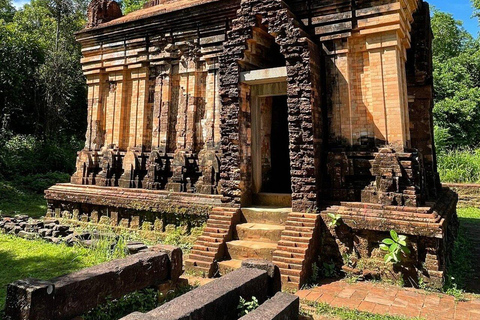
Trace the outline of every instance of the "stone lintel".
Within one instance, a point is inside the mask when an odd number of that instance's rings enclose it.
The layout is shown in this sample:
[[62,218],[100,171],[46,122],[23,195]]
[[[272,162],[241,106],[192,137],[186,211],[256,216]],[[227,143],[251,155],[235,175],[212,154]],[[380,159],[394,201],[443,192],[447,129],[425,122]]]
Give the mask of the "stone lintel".
[[240,75],[240,81],[249,85],[254,85],[271,83],[282,82],[286,82],[287,78],[287,67],[278,67],[276,68],[271,68],[255,70],[243,72]]

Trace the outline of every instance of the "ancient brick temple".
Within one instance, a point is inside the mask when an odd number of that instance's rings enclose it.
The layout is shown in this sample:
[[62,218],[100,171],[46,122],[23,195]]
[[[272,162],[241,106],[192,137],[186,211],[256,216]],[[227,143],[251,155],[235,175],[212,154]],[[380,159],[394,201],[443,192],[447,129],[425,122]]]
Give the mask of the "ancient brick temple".
[[[428,4],[420,0],[331,1],[311,0],[152,0],[142,9],[124,16],[114,0],[93,0],[89,7],[88,27],[76,34],[83,51],[82,65],[88,85],[88,124],[85,147],[78,154],[77,169],[69,184],[59,184],[46,191],[50,214],[67,214],[75,218],[96,221],[104,217],[114,225],[121,223],[136,228],[166,211],[194,217],[203,214],[208,217],[207,225],[186,262],[186,267],[213,276],[237,268],[243,258],[261,257],[271,260],[279,266],[284,284],[298,287],[308,280],[314,263],[330,263],[356,270],[373,262],[383,266],[383,254],[377,246],[391,229],[408,236],[408,244],[412,252],[403,264],[393,266],[393,274],[406,274],[411,282],[425,281],[439,286],[448,265],[449,254],[456,231],[456,195],[441,185],[437,174],[432,121],[432,93],[431,34]],[[341,221],[332,227],[328,213],[339,214]]]

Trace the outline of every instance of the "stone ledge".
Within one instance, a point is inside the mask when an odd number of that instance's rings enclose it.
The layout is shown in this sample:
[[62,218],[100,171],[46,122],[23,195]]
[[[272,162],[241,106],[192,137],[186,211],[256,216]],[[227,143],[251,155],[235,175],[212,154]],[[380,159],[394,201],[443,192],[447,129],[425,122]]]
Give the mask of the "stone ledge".
[[268,300],[253,311],[242,317],[238,320],[297,320],[299,317],[299,297],[293,295],[288,293],[278,292],[275,296]]
[[82,314],[104,302],[109,298],[119,298],[129,293],[170,280],[170,275],[179,273],[172,269],[168,251],[176,251],[166,248],[167,250],[145,251],[122,259],[118,259],[63,276],[46,281],[31,279],[20,280],[8,285],[5,314],[7,320],[23,319],[36,320],[47,319],[51,320],[64,319],[71,319]]
[[329,220],[327,213],[333,213],[340,214],[342,220],[346,225],[354,230],[388,231],[393,229],[400,233],[411,235],[442,238],[445,231],[445,226],[448,220],[451,219],[455,211],[450,209],[455,208],[458,197],[454,192],[447,188],[443,192],[439,200],[435,203],[428,207],[407,207],[387,206],[378,204],[341,202],[341,205],[331,206],[321,212],[324,222]]
[[196,320],[237,319],[239,297],[241,296],[250,301],[253,295],[262,303],[267,299],[267,290],[268,276],[266,271],[253,268],[240,268],[218,279],[185,294],[145,314],[136,312],[121,319],[122,320],[148,319],[165,320],[187,319]]
[[53,186],[45,191],[45,197],[49,203],[58,202],[65,202],[77,204],[85,204],[118,208],[124,208],[134,210],[141,210],[155,212],[166,212],[173,210],[181,210],[193,215],[207,214],[212,207],[221,205],[221,196],[217,195],[209,195],[178,192],[172,192],[161,190],[152,190],[131,188],[109,187],[105,187],[89,185],[78,185],[67,183]]

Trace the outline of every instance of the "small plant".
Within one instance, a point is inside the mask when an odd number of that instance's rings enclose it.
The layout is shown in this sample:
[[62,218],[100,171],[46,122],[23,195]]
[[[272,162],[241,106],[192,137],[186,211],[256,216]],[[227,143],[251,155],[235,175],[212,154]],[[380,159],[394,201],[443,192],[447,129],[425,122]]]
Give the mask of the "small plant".
[[337,276],[337,272],[336,271],[334,262],[330,263],[323,262],[323,265],[322,272],[325,278],[332,278]]
[[406,239],[408,238],[404,235],[398,235],[396,231],[392,230],[391,229],[390,234],[391,238],[384,239],[380,245],[380,249],[387,252],[384,258],[387,263],[391,261],[395,263],[399,263],[402,259],[402,254],[407,255],[411,253],[407,246]]
[[448,277],[445,285],[446,289],[447,290],[443,289],[445,293],[454,297],[456,301],[466,301],[465,295],[465,291],[459,288],[455,282],[455,278],[451,276],[449,280]]
[[238,303],[237,310],[239,310],[238,316],[241,317],[258,308],[259,304],[258,299],[254,296],[253,296],[251,301],[247,301],[242,297],[240,295],[239,305]]
[[330,221],[328,225],[330,227],[336,227],[340,225],[341,223],[342,218],[340,214],[328,213],[327,214],[331,220]]

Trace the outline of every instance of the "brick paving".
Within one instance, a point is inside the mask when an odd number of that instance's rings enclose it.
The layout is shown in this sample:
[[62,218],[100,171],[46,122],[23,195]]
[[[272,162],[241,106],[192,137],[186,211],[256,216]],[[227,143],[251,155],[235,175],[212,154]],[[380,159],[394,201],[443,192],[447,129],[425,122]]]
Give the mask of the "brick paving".
[[410,288],[402,288],[394,286],[376,283],[366,282],[361,282],[350,284],[344,281],[337,281],[329,283],[310,289],[297,291],[296,295],[305,300],[313,302],[321,302],[326,303],[333,307],[344,307],[378,314],[404,316],[410,318],[419,317],[428,320],[480,320],[480,299],[476,297],[472,297],[469,301],[455,301],[454,297],[448,295]]

